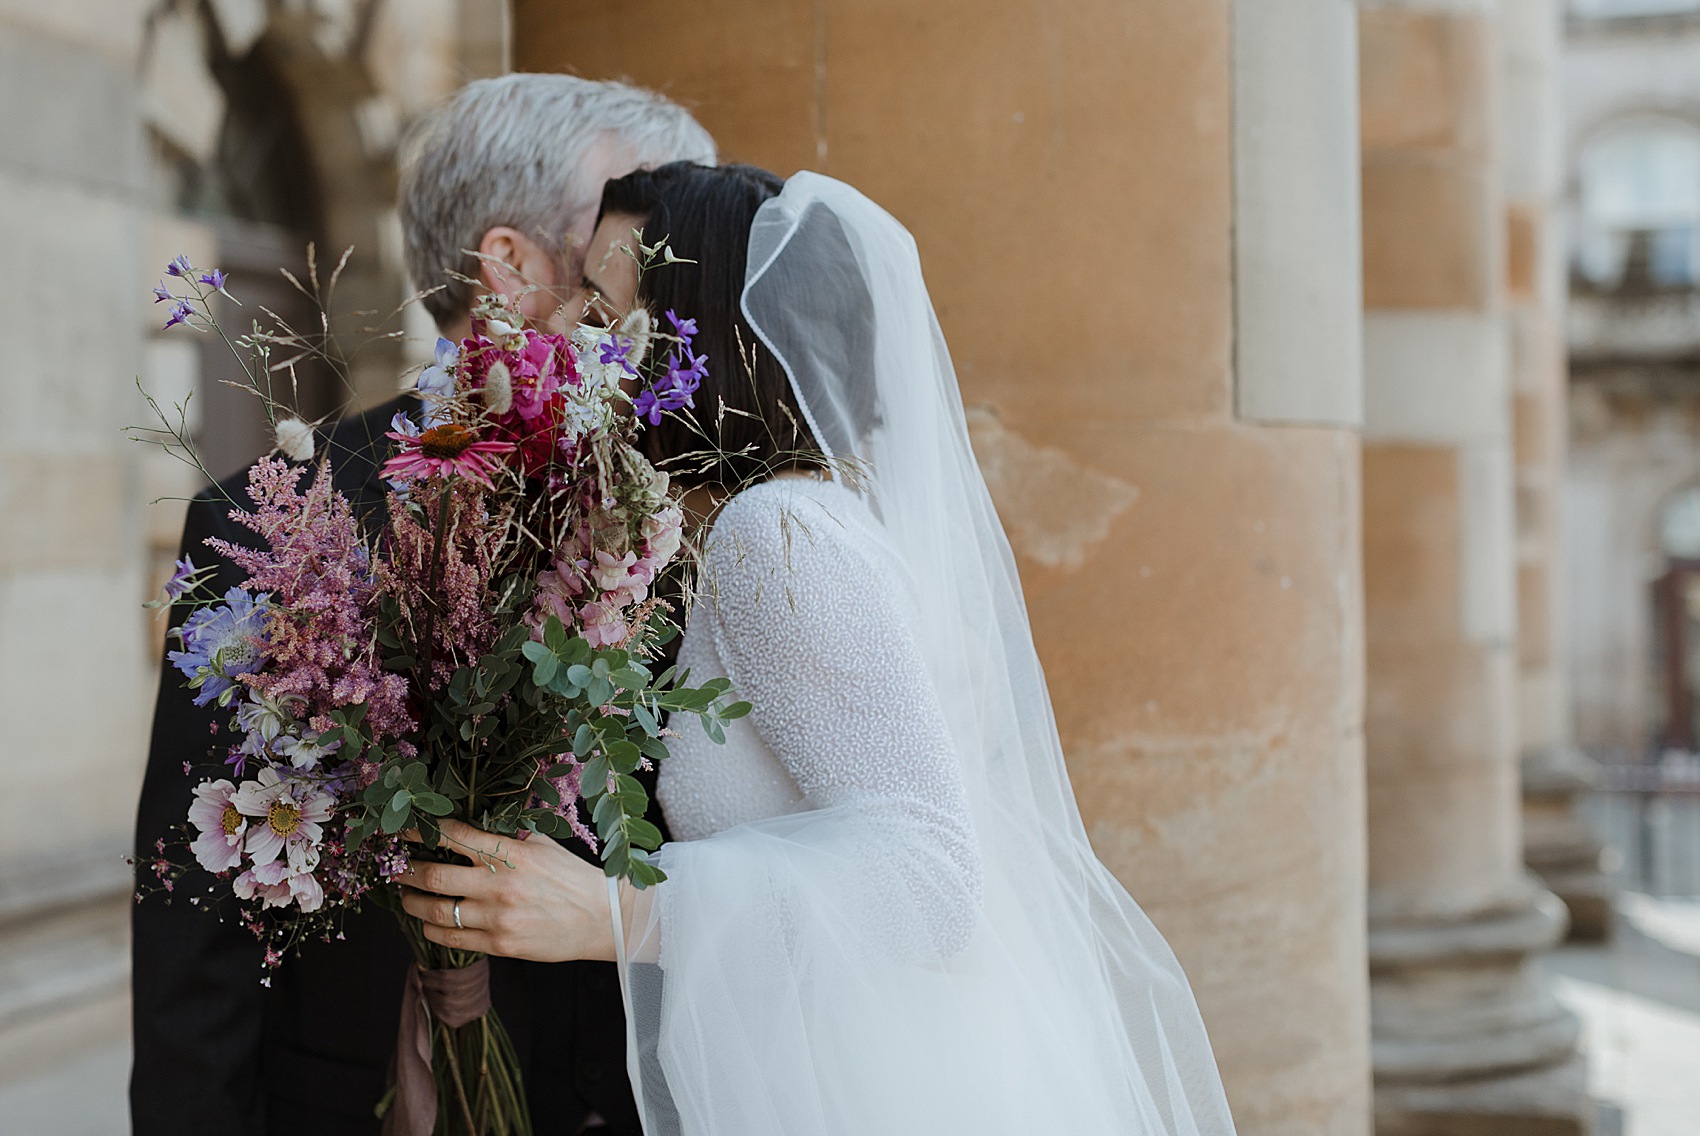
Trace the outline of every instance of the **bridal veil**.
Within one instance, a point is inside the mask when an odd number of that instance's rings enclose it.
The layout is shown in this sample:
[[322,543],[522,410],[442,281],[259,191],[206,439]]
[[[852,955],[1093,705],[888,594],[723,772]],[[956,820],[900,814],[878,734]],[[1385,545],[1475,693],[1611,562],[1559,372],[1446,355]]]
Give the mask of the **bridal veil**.
[[[668,875],[634,941],[649,940],[627,967],[632,1073],[649,1136],[1034,1136],[1223,1136],[1234,1131],[1206,1034],[1185,977],[1160,935],[1092,851],[1074,802],[1011,551],[970,447],[954,371],[923,280],[914,240],[897,221],[851,186],[801,172],[761,208],[752,228],[742,310],[765,349],[784,365],[814,437],[864,499],[901,565],[925,675],[890,675],[891,683],[929,682],[939,697],[959,766],[977,864],[946,854],[928,817],[873,795],[727,829],[707,839],[667,845],[658,856]],[[864,740],[853,731],[820,744],[856,747]],[[868,720],[863,737],[886,725]]]

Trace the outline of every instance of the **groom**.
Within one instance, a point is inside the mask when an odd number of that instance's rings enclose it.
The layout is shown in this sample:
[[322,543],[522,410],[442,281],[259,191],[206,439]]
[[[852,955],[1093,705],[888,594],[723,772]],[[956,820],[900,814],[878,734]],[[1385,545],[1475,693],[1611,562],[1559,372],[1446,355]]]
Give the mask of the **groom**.
[[[175,903],[152,893],[133,910],[134,1062],[130,1092],[134,1136],[335,1135],[378,1132],[373,1110],[385,1090],[409,951],[389,912],[372,908],[346,921],[342,941],[308,944],[261,985],[261,948],[230,916],[188,903],[214,882],[198,871],[177,882]],[[409,269],[419,287],[443,286],[422,301],[445,337],[463,336],[478,286],[519,298],[528,318],[545,323],[577,289],[603,182],[632,170],[678,160],[715,161],[713,141],[685,110],[648,91],[560,75],[518,74],[472,83],[417,128],[402,159],[401,206]],[[494,959],[491,993],[521,1056],[537,1136],[569,1136],[582,1131],[637,1136],[639,1128],[624,1067],[624,1025],[617,979],[609,963],[542,965]],[[175,670],[164,667],[135,836],[141,884],[187,814],[193,781],[184,764],[205,762],[226,714],[195,707]],[[335,426],[317,438],[317,452],[330,456],[337,485],[363,513],[381,503],[384,433],[393,414],[416,404],[400,399]],[[218,593],[240,582],[241,573],[212,554],[205,537],[252,544],[254,535],[230,523],[224,495],[209,491],[189,506],[180,554],[219,568],[212,585]],[[246,503],[244,474],[220,487],[229,498]]]

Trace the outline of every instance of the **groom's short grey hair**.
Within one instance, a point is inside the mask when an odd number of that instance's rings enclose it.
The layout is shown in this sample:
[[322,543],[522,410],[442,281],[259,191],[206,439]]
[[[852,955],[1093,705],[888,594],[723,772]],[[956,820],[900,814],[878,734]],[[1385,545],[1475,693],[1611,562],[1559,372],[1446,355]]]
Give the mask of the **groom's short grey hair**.
[[717,157],[713,138],[683,107],[652,91],[613,81],[593,81],[562,74],[517,73],[470,83],[411,129],[401,156],[400,205],[408,269],[417,289],[441,288],[424,297],[424,306],[441,327],[469,311],[474,288],[455,276],[477,277],[478,259],[471,254],[491,227],[509,225],[564,257],[566,230],[574,217],[600,200],[601,184],[590,184],[585,158],[604,139],[627,153],[636,167],[656,166],[680,159],[714,165]]

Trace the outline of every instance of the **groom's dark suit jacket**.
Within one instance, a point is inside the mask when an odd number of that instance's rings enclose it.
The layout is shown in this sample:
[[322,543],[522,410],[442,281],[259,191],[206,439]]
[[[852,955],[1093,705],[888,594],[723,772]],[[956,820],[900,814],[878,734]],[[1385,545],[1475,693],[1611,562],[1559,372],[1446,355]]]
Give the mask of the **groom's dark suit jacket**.
[[[379,1132],[372,1110],[385,1090],[409,951],[389,911],[372,907],[345,922],[346,941],[309,943],[261,985],[261,953],[253,936],[237,924],[226,900],[225,915],[186,902],[215,882],[199,870],[182,878],[169,904],[149,871],[160,838],[177,861],[187,856],[175,829],[184,823],[195,778],[184,773],[184,762],[202,763],[228,745],[227,712],[195,707],[178,671],[164,667],[136,831],[137,880],[147,894],[133,912],[134,1063],[130,1091],[134,1136],[336,1136]],[[587,962],[547,965],[492,959],[492,997],[520,1053],[537,1136],[571,1136],[593,1111],[616,1133],[639,1133],[624,1063],[624,1018],[613,964]],[[400,401],[345,421],[317,443],[332,462],[335,485],[364,513],[380,507],[385,486],[376,473],[389,444],[383,435]],[[200,565],[218,564],[217,592],[240,583],[241,574],[204,545],[208,535],[252,546],[256,535],[228,521],[229,499],[247,504],[245,472],[197,499],[188,510],[181,551]],[[176,608],[173,625],[188,613]]]

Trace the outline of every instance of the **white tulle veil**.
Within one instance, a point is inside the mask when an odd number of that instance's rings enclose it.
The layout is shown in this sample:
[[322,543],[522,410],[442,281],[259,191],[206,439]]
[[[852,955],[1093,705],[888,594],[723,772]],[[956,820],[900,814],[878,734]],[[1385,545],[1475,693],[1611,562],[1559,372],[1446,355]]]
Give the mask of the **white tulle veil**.
[[665,847],[660,859],[671,878],[659,888],[635,959],[626,969],[634,1080],[649,1136],[1017,1136],[1219,1136],[1234,1131],[1206,1034],[1184,974],[1156,930],[1091,850],[1074,802],[1011,551],[971,450],[954,371],[923,280],[914,240],[900,223],[848,184],[802,172],[760,209],[752,228],[742,309],[761,345],[784,365],[814,437],[831,458],[857,467],[855,480],[905,567],[923,655],[954,739],[980,859],[971,934],[943,937],[916,874],[943,870],[925,827],[856,803],[783,816]]

